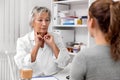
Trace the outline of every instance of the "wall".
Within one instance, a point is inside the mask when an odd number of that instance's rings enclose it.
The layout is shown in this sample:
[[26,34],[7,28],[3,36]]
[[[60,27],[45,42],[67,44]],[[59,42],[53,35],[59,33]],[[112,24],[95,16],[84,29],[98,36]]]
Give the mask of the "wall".
[[0,0],[0,51],[2,50],[6,50],[10,49],[11,50],[15,48],[15,42],[20,34],[19,33],[19,26],[20,28],[19,21],[19,0],[18,1],[14,0]]

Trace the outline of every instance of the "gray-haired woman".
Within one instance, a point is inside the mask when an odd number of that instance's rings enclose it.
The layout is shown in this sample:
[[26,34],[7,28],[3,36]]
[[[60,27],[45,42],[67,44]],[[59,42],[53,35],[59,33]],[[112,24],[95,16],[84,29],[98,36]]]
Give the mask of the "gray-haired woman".
[[24,37],[18,38],[17,43],[17,49],[16,47],[17,52],[14,58],[17,65],[19,69],[21,69],[25,66],[29,67],[33,69],[33,76],[42,76],[51,75],[56,73],[63,69],[69,63],[70,57],[68,53],[66,48],[65,48],[61,38],[60,35],[56,34],[51,32],[51,33],[48,32],[48,28],[50,23],[51,18],[51,14],[49,9],[45,7],[39,7],[37,6],[33,8],[30,21],[30,24],[33,30],[33,31],[25,35]]

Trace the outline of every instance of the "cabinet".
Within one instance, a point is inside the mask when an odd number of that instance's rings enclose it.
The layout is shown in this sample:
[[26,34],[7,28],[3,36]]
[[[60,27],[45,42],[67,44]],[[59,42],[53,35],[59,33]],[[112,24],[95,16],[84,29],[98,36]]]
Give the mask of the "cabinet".
[[66,44],[68,42],[75,42],[82,43],[86,45],[86,47],[89,47],[90,45],[90,38],[87,27],[87,16],[88,12],[89,0],[52,0],[52,14],[53,18],[52,22],[53,28],[54,31],[60,33],[62,35],[64,43]]

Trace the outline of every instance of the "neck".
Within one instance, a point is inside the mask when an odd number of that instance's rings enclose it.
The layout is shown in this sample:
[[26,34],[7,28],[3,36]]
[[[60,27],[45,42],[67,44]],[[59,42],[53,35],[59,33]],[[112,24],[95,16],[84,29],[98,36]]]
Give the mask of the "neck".
[[108,45],[110,44],[106,41],[105,37],[105,33],[104,35],[102,32],[97,32],[95,36],[94,36],[96,44],[101,45]]

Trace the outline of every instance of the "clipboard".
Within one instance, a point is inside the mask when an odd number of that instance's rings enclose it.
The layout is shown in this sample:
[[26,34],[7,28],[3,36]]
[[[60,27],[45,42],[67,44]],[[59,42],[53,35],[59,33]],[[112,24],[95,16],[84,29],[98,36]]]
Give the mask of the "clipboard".
[[57,77],[51,76],[36,76],[38,77],[34,77],[30,80],[60,80],[56,78]]

